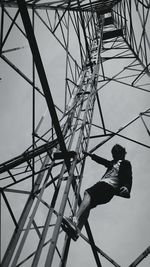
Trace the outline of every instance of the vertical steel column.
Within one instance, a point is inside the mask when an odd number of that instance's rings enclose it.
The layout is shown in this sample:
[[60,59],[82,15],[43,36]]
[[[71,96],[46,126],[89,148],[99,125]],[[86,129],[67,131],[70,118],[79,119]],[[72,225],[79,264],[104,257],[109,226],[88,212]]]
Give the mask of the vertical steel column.
[[[30,211],[32,207],[33,201],[34,203],[35,196],[31,193],[27,201],[22,213],[18,222],[18,228],[16,229],[15,230],[10,241],[9,246],[8,246],[2,261],[2,266],[4,267],[8,267],[12,258],[16,247],[19,239],[21,235],[22,231],[28,217]],[[37,177],[36,182],[35,180],[35,185],[34,187],[35,191],[39,189],[41,183],[44,175],[44,173],[40,173]],[[42,169],[47,163],[48,165],[49,160],[49,156],[47,156],[44,161],[43,164]]]
[[[38,47],[33,30],[27,8],[25,0],[17,0],[18,5],[19,9],[22,19],[23,23],[27,36],[30,46],[33,57],[35,64],[39,77],[43,90],[47,104],[54,126],[58,140],[62,152],[66,153],[66,148],[62,134],[58,120],[56,111],[54,105],[50,90],[47,79],[42,61]],[[69,169],[69,164],[67,161],[66,163]]]
[[[92,71],[91,71],[88,66],[87,71],[85,69],[85,73],[89,75],[88,80],[88,82],[84,80],[83,80],[81,98],[86,93],[88,93],[86,106],[79,135],[77,142],[76,148],[75,150],[77,154],[81,153],[84,148],[85,152],[88,148],[88,144],[92,122],[93,113],[94,109],[94,105],[97,93],[97,81],[100,63],[100,53],[102,42],[101,38],[100,37],[95,45],[95,41],[93,41],[93,44],[95,48],[94,52],[95,53],[90,55],[91,60],[91,63],[93,59],[93,66]],[[52,238],[46,262],[45,267],[51,266],[53,259],[53,258],[55,251],[58,235],[66,204],[71,184],[74,183],[73,177],[75,168],[76,167],[78,162],[76,157],[70,170],[68,180],[61,203],[56,224]],[[86,227],[86,228],[90,241],[91,241],[91,245],[97,265],[97,266],[101,266],[101,265],[97,252],[95,248],[94,240],[89,226],[87,222]],[[68,250],[69,252],[70,241],[68,240],[66,244],[66,250],[64,247],[64,255],[63,264],[65,264],[67,258]],[[81,186],[81,179],[83,172],[82,166],[85,162],[80,162],[81,166],[81,169],[79,173],[80,178],[80,182],[79,187]],[[79,194],[80,194],[80,189],[78,192],[77,200],[75,201],[81,201]],[[84,84],[86,84],[87,91],[84,93]],[[84,146],[83,142],[84,144],[85,142],[85,148]]]
[[[32,91],[33,89],[32,98],[32,108],[33,106],[32,113],[32,146],[34,151],[35,147],[35,104],[36,106],[35,99],[35,68],[34,61],[32,58],[32,70],[33,82],[33,86]],[[33,156],[32,163],[33,170],[32,173],[32,190],[34,193],[34,180],[35,164],[35,159]],[[32,10],[32,18],[33,30],[34,28],[34,7]]]
[[41,189],[35,205],[33,209],[32,214],[30,216],[28,223],[26,227],[26,231],[24,233],[18,248],[12,263],[12,267],[13,266],[15,267],[17,264],[17,262],[21,253],[22,250],[25,242],[27,238],[29,232],[32,224],[34,222],[34,218],[38,209],[41,200],[45,189],[46,187],[46,183],[49,177],[50,172],[52,167],[53,167],[53,163],[52,162],[51,166],[48,171],[43,185]]
[[4,7],[2,3],[1,14],[1,21],[0,34],[0,56],[2,52],[2,47],[3,37],[4,23]]
[[[71,101],[70,99],[70,104],[68,104],[68,107],[66,111],[66,114],[64,114],[64,124],[62,120],[62,125],[64,137],[67,134],[69,127],[70,124],[73,120],[75,116],[75,112],[77,117],[72,132],[69,142],[68,149],[70,150],[74,136],[76,132],[76,129],[78,125],[78,118],[80,115],[82,108],[83,103],[81,101],[81,105],[77,105],[77,103],[76,103],[78,98],[77,93],[78,95],[79,88],[77,88],[72,96]],[[41,236],[40,241],[38,246],[33,260],[32,267],[36,267],[38,263],[42,250],[44,243],[48,230],[49,224],[51,220],[52,215],[54,211],[55,204],[59,193],[59,191],[62,181],[63,176],[66,169],[64,164],[63,164],[59,175],[59,179],[51,202],[51,206],[48,213],[44,227]],[[56,233],[56,238],[51,237],[53,238],[52,239],[51,243],[55,243],[54,249],[55,251],[55,248],[58,236],[58,232],[57,230]],[[56,230],[58,224],[59,223],[56,223],[55,230]],[[77,108],[72,108],[73,106],[77,106]],[[59,212],[58,214],[58,219],[59,217]],[[60,223],[59,226],[58,231],[59,229],[60,227]],[[51,262],[47,263],[50,264],[50,263]]]

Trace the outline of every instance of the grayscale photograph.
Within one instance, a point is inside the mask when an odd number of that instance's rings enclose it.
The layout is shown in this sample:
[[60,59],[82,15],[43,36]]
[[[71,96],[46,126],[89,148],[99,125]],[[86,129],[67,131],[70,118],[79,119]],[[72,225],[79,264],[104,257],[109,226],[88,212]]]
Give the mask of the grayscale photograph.
[[150,0],[0,0],[0,267],[7,267],[150,267],[150,99]]

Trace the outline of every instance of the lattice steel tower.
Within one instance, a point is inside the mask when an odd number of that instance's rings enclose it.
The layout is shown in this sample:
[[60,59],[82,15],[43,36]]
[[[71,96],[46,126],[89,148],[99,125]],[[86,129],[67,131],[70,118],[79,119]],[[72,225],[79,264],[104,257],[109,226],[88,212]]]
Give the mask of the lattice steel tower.
[[[6,156],[0,166],[0,186],[1,266],[56,266],[67,266],[67,261],[70,249],[71,240],[62,227],[64,216],[73,216],[81,202],[81,192],[86,160],[83,151],[93,152],[115,139],[120,138],[149,150],[149,118],[150,110],[146,103],[137,105],[141,109],[138,114],[131,109],[129,117],[124,116],[128,113],[129,92],[135,90],[141,94],[149,94],[150,61],[150,38],[148,30],[150,4],[148,0],[113,0],[104,1],[82,0],[57,0],[53,1],[43,0],[1,0],[0,50],[1,66],[1,80],[2,92],[11,86],[12,96],[7,107],[11,114],[12,101],[17,98],[21,101],[22,109],[17,111],[16,122],[20,114],[22,123],[18,127],[19,134],[28,146],[21,151],[25,146],[18,145],[19,156],[15,156],[18,148],[6,162]],[[101,257],[103,256],[110,265],[120,266],[96,245],[88,221],[85,226],[87,237],[82,234],[84,241],[89,244],[96,266],[102,266]],[[138,121],[148,134],[144,140],[138,140],[132,130],[132,125]],[[26,106],[20,97],[24,87],[27,92],[25,99],[31,103]],[[120,108],[126,103],[126,110],[117,111],[115,101]],[[7,129],[12,132],[14,122],[10,121]],[[116,93],[117,87],[123,87],[124,92]],[[26,116],[30,117],[30,126],[26,122]],[[11,144],[15,138],[12,134]],[[31,138],[27,136],[29,131]]]

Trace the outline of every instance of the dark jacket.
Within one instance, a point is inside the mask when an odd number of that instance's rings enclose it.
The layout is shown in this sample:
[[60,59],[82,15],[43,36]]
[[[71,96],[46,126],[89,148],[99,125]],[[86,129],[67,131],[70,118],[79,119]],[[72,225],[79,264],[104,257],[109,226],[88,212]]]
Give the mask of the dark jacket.
[[[119,191],[121,187],[125,186],[128,190],[130,194],[131,190],[132,184],[132,170],[131,163],[127,160],[122,160],[122,161],[120,165],[118,176],[119,180],[119,188],[116,192],[116,195],[119,195]],[[112,160],[110,161],[98,156],[94,154],[91,155],[92,160],[93,160],[100,164],[105,166],[107,168],[106,173],[113,168],[114,160]],[[130,198],[130,195],[127,197]]]

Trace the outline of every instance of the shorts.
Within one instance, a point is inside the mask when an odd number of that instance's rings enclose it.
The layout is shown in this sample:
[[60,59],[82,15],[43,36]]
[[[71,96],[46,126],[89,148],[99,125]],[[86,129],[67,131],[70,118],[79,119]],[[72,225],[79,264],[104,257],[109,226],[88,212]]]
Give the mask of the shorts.
[[94,208],[98,205],[104,204],[108,202],[112,199],[115,194],[115,190],[112,186],[105,182],[101,182],[101,181],[91,187],[85,190],[87,191],[91,198],[91,201],[90,208]]

